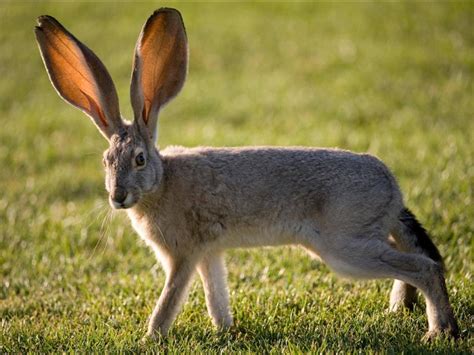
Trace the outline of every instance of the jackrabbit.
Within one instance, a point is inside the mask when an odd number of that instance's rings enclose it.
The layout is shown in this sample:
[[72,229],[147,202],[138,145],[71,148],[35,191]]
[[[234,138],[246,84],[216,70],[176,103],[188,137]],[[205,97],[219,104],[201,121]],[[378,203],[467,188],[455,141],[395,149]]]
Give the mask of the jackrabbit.
[[386,166],[372,155],[327,149],[256,147],[230,148],[195,148],[171,147],[159,152],[155,146],[158,112],[180,91],[186,78],[188,57],[187,37],[181,15],[176,9],[163,8],[154,12],[145,23],[136,45],[131,83],[131,98],[134,114],[134,122],[122,120],[115,86],[105,67],[95,54],[50,16],[40,16],[35,31],[41,54],[52,84],[62,98],[87,113],[110,144],[103,156],[106,173],[106,186],[112,208],[125,209],[135,230],[154,250],[166,273],[166,282],[149,322],[148,335],[166,334],[187,295],[187,288],[196,269],[202,280],[209,313],[217,327],[226,328],[232,325],[223,252],[229,248],[298,244],[320,258],[337,273],[356,278],[396,278],[390,297],[390,311],[414,303],[416,287],[426,299],[429,330],[425,337],[429,339],[442,333],[457,336],[458,330],[446,289],[441,256],[425,230],[403,203],[402,196],[396,181]]

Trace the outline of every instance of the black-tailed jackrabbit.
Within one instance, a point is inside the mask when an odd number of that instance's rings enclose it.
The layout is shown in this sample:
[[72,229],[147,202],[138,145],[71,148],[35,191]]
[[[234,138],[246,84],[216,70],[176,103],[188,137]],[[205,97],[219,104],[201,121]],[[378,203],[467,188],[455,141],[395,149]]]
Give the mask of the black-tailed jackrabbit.
[[149,322],[148,335],[166,334],[185,299],[192,274],[197,270],[203,282],[208,310],[216,326],[222,328],[232,326],[223,253],[227,248],[296,244],[317,255],[337,273],[358,278],[396,278],[390,298],[390,310],[413,303],[416,287],[422,292],[426,300],[429,326],[428,339],[443,332],[456,337],[458,330],[446,290],[441,256],[426,232],[403,203],[401,193],[393,176],[384,164],[373,156],[339,150],[295,148],[250,147],[246,148],[189,148],[173,147],[159,152],[155,146],[157,120],[160,109],[179,92],[185,81],[188,58],[187,38],[181,15],[177,10],[164,8],[154,12],[144,25],[136,46],[131,85],[131,98],[135,120],[131,123],[121,119],[117,93],[110,75],[96,55],[50,16],[40,16],[35,31],[40,50],[51,81],[61,97],[87,114],[110,143],[103,160],[106,168],[106,187],[110,195],[110,204],[116,209],[125,209],[136,231],[153,248],[166,273],[166,282]]

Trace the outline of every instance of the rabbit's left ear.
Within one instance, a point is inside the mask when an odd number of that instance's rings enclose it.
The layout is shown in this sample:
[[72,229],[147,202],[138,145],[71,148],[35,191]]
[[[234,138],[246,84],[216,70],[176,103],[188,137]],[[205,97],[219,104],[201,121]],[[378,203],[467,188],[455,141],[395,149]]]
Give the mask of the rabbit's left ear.
[[131,100],[134,112],[135,122],[143,133],[154,142],[157,134],[157,122],[159,110],[170,100],[178,94],[184,84],[187,72],[188,52],[187,38],[182,18],[177,9],[163,8],[154,12],[145,23],[137,42],[135,52],[131,85]]
[[62,26],[57,20],[50,16],[40,16],[38,20],[38,26],[34,29],[42,57],[51,81],[53,85],[61,97],[71,104],[77,107],[90,116],[103,135],[108,139],[115,133],[119,133],[123,126],[123,122],[121,118],[117,93],[113,82],[106,68],[96,55]]

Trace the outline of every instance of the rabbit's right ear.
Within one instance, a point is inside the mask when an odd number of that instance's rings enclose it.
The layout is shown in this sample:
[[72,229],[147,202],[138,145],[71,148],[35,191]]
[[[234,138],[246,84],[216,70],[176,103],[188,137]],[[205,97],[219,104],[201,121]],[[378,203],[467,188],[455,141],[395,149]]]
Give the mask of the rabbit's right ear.
[[103,135],[108,139],[115,133],[119,132],[124,125],[120,115],[117,93],[113,82],[108,72],[103,64],[91,50],[79,41],[56,20],[50,16],[40,16],[35,31],[36,37],[42,57],[51,81],[53,85],[61,97],[71,104],[77,107],[91,117]]
[[159,110],[170,100],[179,93],[185,81],[187,71],[188,53],[187,39],[182,17],[176,9],[162,8],[153,13],[146,22],[139,37],[136,45],[131,86],[131,100],[134,112],[135,122],[143,133],[154,142],[156,138],[157,121]]

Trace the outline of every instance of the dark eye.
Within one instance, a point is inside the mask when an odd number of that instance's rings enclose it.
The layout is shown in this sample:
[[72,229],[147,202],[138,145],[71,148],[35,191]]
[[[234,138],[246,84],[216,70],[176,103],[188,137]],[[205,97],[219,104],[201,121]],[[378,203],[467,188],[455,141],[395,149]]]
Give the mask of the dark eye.
[[145,158],[143,152],[141,152],[135,157],[135,161],[137,165],[138,166],[144,166],[145,164]]

